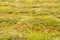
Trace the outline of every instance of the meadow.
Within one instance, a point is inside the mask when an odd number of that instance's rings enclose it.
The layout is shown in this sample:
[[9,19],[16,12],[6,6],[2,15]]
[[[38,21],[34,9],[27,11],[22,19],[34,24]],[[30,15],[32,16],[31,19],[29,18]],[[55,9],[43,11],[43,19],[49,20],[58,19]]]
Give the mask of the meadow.
[[0,40],[60,40],[60,0],[0,0]]

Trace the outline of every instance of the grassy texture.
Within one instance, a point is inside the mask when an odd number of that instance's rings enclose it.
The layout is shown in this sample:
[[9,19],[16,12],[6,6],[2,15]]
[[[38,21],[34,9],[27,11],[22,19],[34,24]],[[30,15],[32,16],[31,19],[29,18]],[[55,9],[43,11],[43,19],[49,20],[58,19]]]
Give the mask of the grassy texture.
[[0,0],[0,40],[60,40],[60,0]]

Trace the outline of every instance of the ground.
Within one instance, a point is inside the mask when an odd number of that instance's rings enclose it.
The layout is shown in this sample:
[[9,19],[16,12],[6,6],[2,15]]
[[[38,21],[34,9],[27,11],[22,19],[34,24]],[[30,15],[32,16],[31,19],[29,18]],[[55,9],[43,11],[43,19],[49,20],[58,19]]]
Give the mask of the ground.
[[58,0],[0,0],[0,40],[60,40],[60,1]]

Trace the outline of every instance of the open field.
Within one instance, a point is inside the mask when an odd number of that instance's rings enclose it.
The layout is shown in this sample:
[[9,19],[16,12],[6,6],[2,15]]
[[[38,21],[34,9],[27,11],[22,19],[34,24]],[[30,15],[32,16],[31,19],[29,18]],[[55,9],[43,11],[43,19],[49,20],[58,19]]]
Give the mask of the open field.
[[0,40],[60,40],[60,0],[0,0]]

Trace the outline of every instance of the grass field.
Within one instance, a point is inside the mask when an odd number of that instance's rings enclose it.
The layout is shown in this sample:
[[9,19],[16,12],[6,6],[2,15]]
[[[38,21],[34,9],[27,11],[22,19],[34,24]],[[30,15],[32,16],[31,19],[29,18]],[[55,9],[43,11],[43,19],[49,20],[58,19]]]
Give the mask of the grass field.
[[60,0],[0,0],[0,40],[60,40]]

